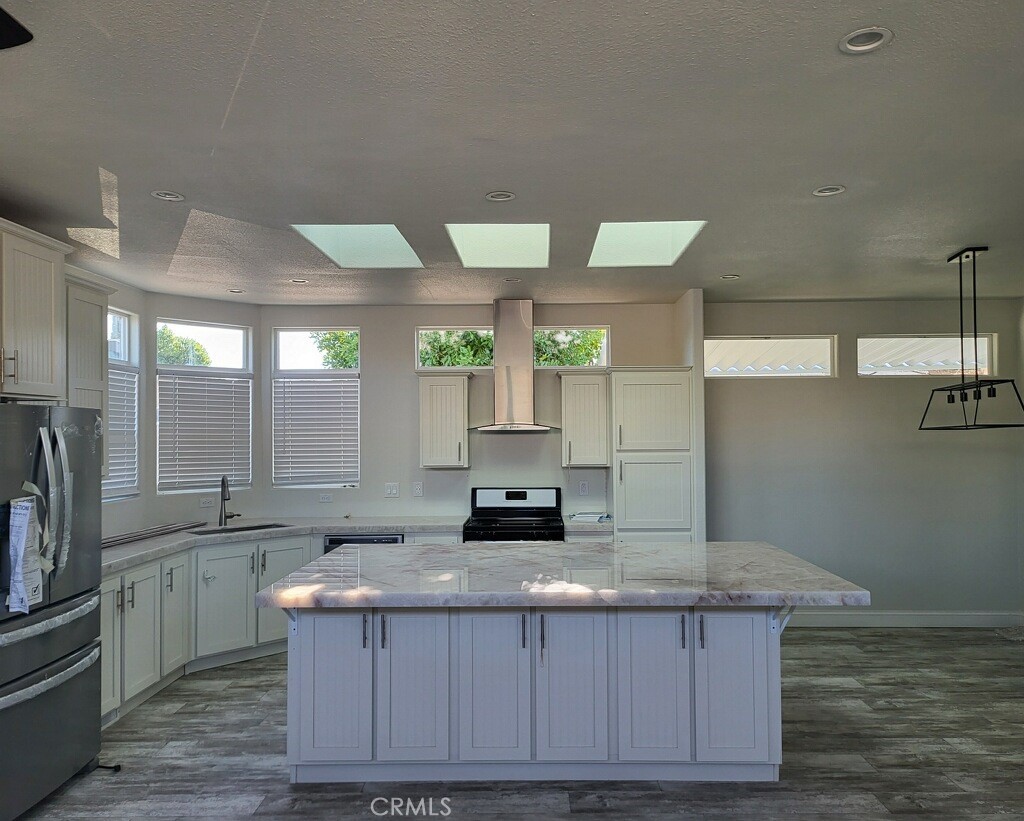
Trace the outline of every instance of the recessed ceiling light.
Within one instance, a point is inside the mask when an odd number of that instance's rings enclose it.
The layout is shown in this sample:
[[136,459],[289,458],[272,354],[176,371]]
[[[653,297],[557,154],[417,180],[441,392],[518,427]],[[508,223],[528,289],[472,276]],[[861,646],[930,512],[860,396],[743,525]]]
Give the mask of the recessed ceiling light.
[[492,202],[506,202],[515,199],[516,195],[512,192],[508,191],[499,190],[495,191],[491,191],[485,195],[485,199]]
[[464,268],[544,268],[548,267],[550,230],[549,224],[446,224],[446,229]]
[[660,266],[665,267],[674,265],[693,240],[705,226],[706,221],[688,221],[640,222],[601,223],[593,247],[588,267],[641,267]]
[[186,198],[181,194],[173,191],[165,190],[155,190],[151,192],[151,196],[159,200],[169,202],[179,202],[184,200]]
[[234,288],[229,288],[231,289],[227,289],[227,292],[234,294],[240,294],[244,293],[244,289]]
[[862,54],[877,50],[892,41],[894,35],[892,31],[883,27],[873,26],[856,30],[843,37],[839,42],[839,49],[845,53],[856,55]]
[[725,275],[721,275],[720,279],[727,280],[737,280],[741,277],[739,275],[731,274],[727,274]]
[[507,277],[502,280],[507,283],[519,283],[523,281],[519,278]]
[[295,284],[306,284],[310,281],[307,279],[298,278],[294,278],[289,281]]
[[846,186],[833,184],[822,186],[813,190],[812,194],[817,197],[828,197],[840,194],[846,191]]

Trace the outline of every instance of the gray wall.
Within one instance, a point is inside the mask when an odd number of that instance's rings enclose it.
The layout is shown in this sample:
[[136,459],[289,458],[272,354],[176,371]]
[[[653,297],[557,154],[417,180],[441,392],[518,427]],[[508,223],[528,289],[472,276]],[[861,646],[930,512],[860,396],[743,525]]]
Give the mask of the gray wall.
[[[956,302],[739,303],[706,305],[705,335],[838,334],[838,378],[746,378],[705,380],[709,539],[762,539],[779,545],[872,590],[874,614],[836,613],[830,622],[933,624],[991,624],[1016,622],[1024,604],[1022,564],[1022,508],[1024,504],[1024,430],[921,432],[916,430],[931,388],[956,380],[947,377],[869,378],[856,375],[856,339],[858,335],[956,332]],[[998,372],[1021,378],[1022,300],[993,300],[980,303],[980,330],[998,333]],[[892,611],[925,611],[906,618]]]

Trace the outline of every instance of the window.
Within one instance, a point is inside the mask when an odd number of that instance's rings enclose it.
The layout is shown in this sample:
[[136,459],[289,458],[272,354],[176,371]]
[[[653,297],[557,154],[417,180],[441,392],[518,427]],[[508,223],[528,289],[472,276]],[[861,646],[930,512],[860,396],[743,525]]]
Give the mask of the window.
[[834,373],[835,341],[834,336],[808,337],[777,336],[773,337],[730,337],[708,338],[704,340],[705,377],[801,377],[830,376]]
[[359,329],[278,329],[274,331],[273,422],[273,485],[277,487],[357,487],[359,482]]
[[538,328],[534,332],[535,365],[541,367],[602,367],[608,365],[608,328]]
[[108,312],[108,350],[107,409],[105,429],[107,456],[107,476],[102,482],[102,496],[105,500],[133,496],[139,494],[139,451],[138,438],[139,372],[136,363],[136,354],[131,343],[132,331],[135,320],[130,314],[111,308]]
[[249,366],[249,329],[244,328],[161,320],[157,324],[157,492],[209,490],[218,488],[222,474],[235,486],[251,486],[251,420],[252,376]]
[[417,363],[419,368],[460,368],[493,367],[493,329],[479,327],[477,328],[417,328]]
[[[858,337],[858,374],[867,376],[961,376],[961,360],[960,337],[955,335],[923,335],[916,336]],[[978,374],[985,376],[990,375],[994,369],[990,366],[993,360],[994,334],[985,334],[978,337]],[[963,360],[965,369],[973,376],[975,364],[973,339],[968,339],[965,345]]]

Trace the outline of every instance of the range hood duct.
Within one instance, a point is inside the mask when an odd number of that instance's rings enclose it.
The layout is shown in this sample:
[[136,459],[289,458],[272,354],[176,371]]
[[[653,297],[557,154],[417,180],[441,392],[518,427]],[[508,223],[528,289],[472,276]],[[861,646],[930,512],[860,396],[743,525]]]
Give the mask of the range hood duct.
[[551,428],[535,423],[534,394],[534,333],[532,300],[499,299],[494,301],[494,397],[495,417],[494,424],[476,428],[482,432],[544,432]]

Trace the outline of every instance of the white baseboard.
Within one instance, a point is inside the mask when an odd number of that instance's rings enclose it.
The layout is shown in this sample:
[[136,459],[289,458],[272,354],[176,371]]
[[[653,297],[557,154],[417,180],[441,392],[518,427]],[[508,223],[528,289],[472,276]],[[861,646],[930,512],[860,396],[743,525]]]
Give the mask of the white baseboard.
[[794,627],[879,628],[994,628],[1024,625],[1024,613],[1018,612],[978,611],[929,611],[879,610],[855,607],[817,608],[803,608],[797,607],[789,626]]

